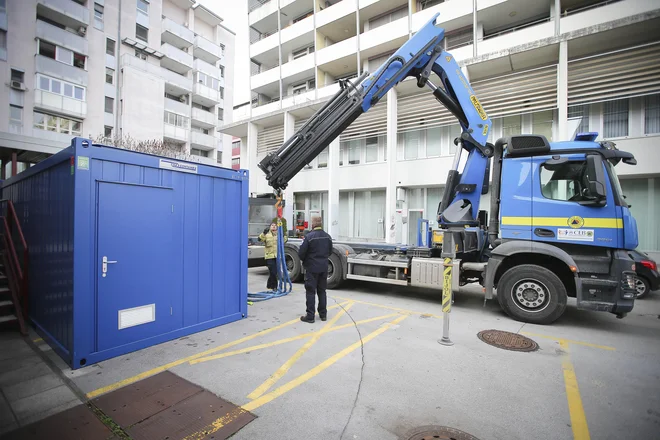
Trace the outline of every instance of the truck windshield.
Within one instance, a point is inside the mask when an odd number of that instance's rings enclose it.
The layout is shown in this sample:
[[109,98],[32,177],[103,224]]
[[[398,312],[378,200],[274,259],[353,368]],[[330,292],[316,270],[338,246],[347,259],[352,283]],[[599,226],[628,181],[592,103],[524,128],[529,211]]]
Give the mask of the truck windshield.
[[613,189],[614,193],[614,198],[617,205],[624,206],[628,207],[628,205],[623,196],[623,191],[621,187],[619,179],[614,166],[609,160],[605,160],[606,166],[610,179],[611,185]]

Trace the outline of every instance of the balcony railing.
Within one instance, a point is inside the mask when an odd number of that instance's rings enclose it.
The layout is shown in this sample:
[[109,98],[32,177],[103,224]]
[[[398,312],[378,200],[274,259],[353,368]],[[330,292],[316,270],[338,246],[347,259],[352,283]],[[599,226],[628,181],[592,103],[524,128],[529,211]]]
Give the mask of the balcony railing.
[[253,11],[266,4],[270,2],[270,0],[250,0],[249,2],[248,9],[248,13]]
[[36,34],[38,38],[42,39],[84,55],[88,55],[89,53],[87,39],[75,33],[69,32],[65,30],[38,19],[36,22]]
[[222,58],[222,49],[219,45],[214,43],[199,35],[194,37],[194,53],[196,57],[201,59],[209,63],[215,63]]
[[162,32],[163,41],[176,44],[183,46],[187,43],[188,45],[192,45],[195,37],[193,31],[186,27],[179,24],[168,18],[164,17],[162,21]]
[[[73,21],[80,26],[88,26],[90,23],[90,10],[86,7],[72,0],[38,0],[38,4],[42,5],[60,15]],[[69,23],[73,25],[75,23]]]
[[192,119],[204,125],[208,128],[214,127],[216,124],[216,118],[214,112],[209,112],[199,108],[193,107],[192,110]]
[[55,60],[41,55],[36,55],[35,60],[35,65],[36,72],[41,73],[77,84],[87,86],[88,82],[88,72],[82,69]]
[[216,149],[218,139],[211,135],[208,135],[201,132],[192,131],[192,135],[191,144],[201,146],[208,149]]
[[154,75],[154,76],[161,77],[169,84],[177,87],[183,91],[190,93],[192,90],[192,79],[162,67],[150,63],[131,54],[123,54],[121,60],[121,66],[131,66]]

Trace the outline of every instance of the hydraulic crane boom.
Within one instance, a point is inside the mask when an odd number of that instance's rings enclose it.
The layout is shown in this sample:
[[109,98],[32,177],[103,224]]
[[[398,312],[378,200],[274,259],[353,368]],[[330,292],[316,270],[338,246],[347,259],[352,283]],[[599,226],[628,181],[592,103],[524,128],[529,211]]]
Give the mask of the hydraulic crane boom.
[[[461,138],[456,140],[459,147],[454,160],[454,165],[448,176],[445,194],[439,210],[439,223],[471,223],[478,215],[480,197],[489,158],[493,155],[494,148],[486,142],[492,124],[454,58],[441,47],[445,31],[435,23],[439,14],[435,14],[419,31],[371,75],[366,72],[354,81],[340,81],[341,90],[319,110],[289,139],[275,152],[268,155],[258,165],[263,170],[270,185],[277,191],[285,189],[290,181],[302,168],[319,154],[346,128],[362,114],[378,103],[389,90],[408,77],[415,77],[419,88],[426,86],[430,88],[435,98],[447,108],[458,120],[462,129]],[[469,153],[462,175],[457,172],[462,148]],[[429,80],[432,71],[440,78],[440,88]]]

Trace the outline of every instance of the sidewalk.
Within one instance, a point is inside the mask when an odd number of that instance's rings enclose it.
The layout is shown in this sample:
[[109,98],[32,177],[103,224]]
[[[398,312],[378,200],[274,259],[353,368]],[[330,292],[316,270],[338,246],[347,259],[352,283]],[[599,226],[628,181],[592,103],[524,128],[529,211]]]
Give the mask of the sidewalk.
[[[36,350],[40,349],[29,339],[24,339],[18,332],[7,331],[0,333],[0,435],[66,410],[82,403],[66,384],[59,374],[50,367]],[[30,331],[31,337],[35,338],[34,333]],[[42,344],[44,348],[49,348],[46,344]]]

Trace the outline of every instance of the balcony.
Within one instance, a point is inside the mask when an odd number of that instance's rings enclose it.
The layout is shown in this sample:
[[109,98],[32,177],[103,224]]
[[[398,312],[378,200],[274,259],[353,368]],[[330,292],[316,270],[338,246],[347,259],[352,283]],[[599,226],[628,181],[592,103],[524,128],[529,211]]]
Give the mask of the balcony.
[[167,69],[150,63],[145,60],[138,58],[131,54],[122,54],[121,65],[124,66],[130,66],[164,79],[166,83],[166,92],[176,94],[191,93],[192,91],[192,80],[189,78]]
[[583,29],[617,20],[622,20],[626,18],[640,14],[647,14],[658,8],[657,2],[641,0],[632,0],[630,1],[621,1],[609,3],[605,1],[572,11],[571,10],[567,16],[563,16],[560,21],[560,33],[563,34]]
[[209,107],[217,105],[222,105],[222,100],[220,96],[220,92],[209,87],[201,83],[195,83],[193,87],[193,101],[205,106]]
[[194,37],[194,56],[199,59],[206,61],[207,63],[214,64],[219,61],[222,57],[222,50],[220,46],[210,41],[199,35]]
[[173,100],[168,98],[164,98],[165,102],[164,106],[165,110],[182,115],[186,116],[190,116],[190,108],[188,104],[178,101]]
[[273,34],[250,45],[250,56],[256,60],[260,61],[259,55],[267,54],[272,51],[276,51],[279,43],[278,36],[277,32]]
[[287,82],[293,82],[304,79],[310,76],[314,77],[314,54],[309,54],[302,57],[282,65],[282,77],[287,79]]
[[84,86],[88,86],[88,72],[82,69],[66,64],[60,62],[50,58],[45,57],[41,55],[35,55],[35,69],[37,73],[40,73],[67,81]]
[[512,47],[552,37],[554,36],[554,23],[546,19],[535,23],[531,23],[531,26],[512,30],[512,29],[487,36],[482,40],[478,40],[477,47],[477,55],[481,56],[485,54],[500,52],[503,47]]
[[38,89],[34,90],[34,108],[57,113],[68,116],[83,119],[87,116],[87,102],[61,95]]
[[193,69],[200,72],[217,79],[221,79],[220,69],[216,67],[201,59],[195,59],[193,65]]
[[321,28],[356,12],[355,3],[348,1],[340,1],[325,9],[316,13],[316,27]]
[[280,71],[279,66],[270,69],[253,76],[251,79],[251,86],[253,90],[258,91],[262,88],[273,84],[279,81],[279,75]]
[[217,120],[216,116],[213,112],[209,112],[198,108],[192,107],[192,120],[196,122],[200,126],[210,129],[215,129]]
[[194,148],[198,148],[208,150],[213,150],[217,148],[218,143],[218,139],[212,135],[208,135],[194,130],[192,132],[191,146]]
[[161,60],[161,66],[181,74],[185,74],[193,67],[193,56],[178,48],[168,43],[163,43],[160,50],[165,55]]
[[185,128],[165,123],[164,124],[164,138],[166,139],[173,140],[179,142],[187,142],[189,138],[189,130]]
[[86,7],[72,0],[37,0],[37,12],[47,17],[74,29],[81,27],[87,27],[90,23],[90,10]]
[[254,27],[259,29],[273,25],[277,26],[277,18],[278,2],[268,0],[249,0],[249,13],[248,18],[249,22],[249,26]]
[[36,20],[36,34],[39,39],[45,40],[83,55],[89,55],[88,44],[88,40],[75,33],[70,32],[52,25],[42,20]]
[[369,31],[360,35],[360,51],[368,51],[363,55],[372,56],[380,52],[392,49],[396,50],[401,46],[395,39],[403,38],[408,39],[408,18],[404,17]]
[[161,35],[162,42],[171,44],[176,47],[188,47],[192,45],[195,37],[193,31],[184,26],[181,25],[168,18],[163,18],[162,22]]
[[285,28],[281,32],[281,40],[282,44],[286,43],[290,41],[297,40],[307,34],[313,33],[314,27],[313,15],[306,18]]

